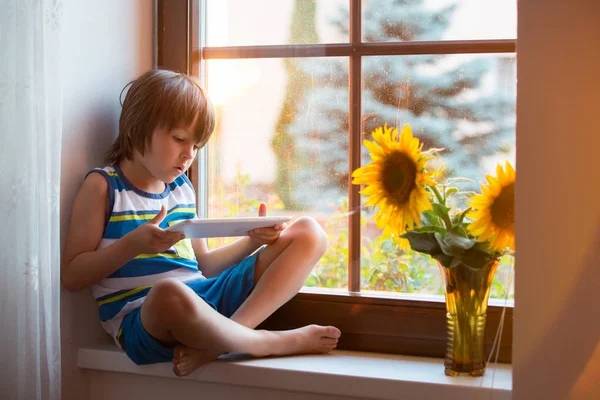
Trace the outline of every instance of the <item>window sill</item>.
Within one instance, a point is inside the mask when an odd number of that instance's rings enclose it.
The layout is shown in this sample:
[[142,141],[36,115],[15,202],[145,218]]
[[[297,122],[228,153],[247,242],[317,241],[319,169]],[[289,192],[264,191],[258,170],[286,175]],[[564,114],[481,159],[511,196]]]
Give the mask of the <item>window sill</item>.
[[[349,293],[345,290],[323,292],[323,291],[305,288],[266,319],[257,329],[274,330],[288,330],[312,324],[336,326],[342,333],[337,349],[344,350],[406,355],[422,357],[442,358],[446,355],[447,341],[447,322],[445,302],[443,296],[408,295],[385,293]],[[484,342],[486,354],[491,351],[503,314],[504,301],[489,300]],[[510,363],[512,354],[513,309],[508,301],[504,320],[505,322],[498,357],[499,363]]]
[[486,393],[493,399],[512,399],[512,367],[506,364],[490,364],[484,378],[458,377],[446,377],[443,371],[443,359],[338,350],[329,355],[310,355],[256,359],[238,355],[223,356],[215,362],[206,365],[185,378],[174,377],[170,363],[138,366],[131,362],[123,352],[111,346],[80,349],[78,355],[78,368],[91,370],[128,373],[148,376],[190,380],[206,383],[243,386],[311,393],[324,395],[345,396],[375,399],[397,399],[400,393],[405,398],[443,398],[447,400],[479,397]]

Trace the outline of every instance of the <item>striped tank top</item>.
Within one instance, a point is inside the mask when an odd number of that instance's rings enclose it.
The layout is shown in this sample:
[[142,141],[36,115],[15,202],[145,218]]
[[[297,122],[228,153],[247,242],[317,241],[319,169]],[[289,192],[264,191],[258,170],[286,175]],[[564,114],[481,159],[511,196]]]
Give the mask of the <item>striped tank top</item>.
[[[174,278],[186,282],[205,279],[199,270],[190,239],[184,239],[160,254],[141,254],[123,265],[109,276],[91,286],[91,292],[99,308],[99,316],[103,327],[113,338],[119,347],[120,325],[125,315],[141,306],[152,285],[164,278]],[[145,192],[133,186],[122,173],[118,166],[109,166],[102,169],[94,169],[87,173],[100,173],[108,182],[108,208],[104,232],[98,248],[104,248],[156,216],[164,204],[167,211],[166,216],[159,226],[163,229],[180,221],[196,217],[196,201],[194,188],[186,176],[182,175],[166,186],[163,193],[155,194]]]

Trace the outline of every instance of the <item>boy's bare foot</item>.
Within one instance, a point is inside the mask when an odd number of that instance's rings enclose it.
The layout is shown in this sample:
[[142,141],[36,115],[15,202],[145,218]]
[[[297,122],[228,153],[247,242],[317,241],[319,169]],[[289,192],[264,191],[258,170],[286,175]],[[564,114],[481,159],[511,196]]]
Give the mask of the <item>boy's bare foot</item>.
[[337,345],[341,333],[339,329],[332,326],[309,325],[304,327],[292,330],[285,331],[269,332],[277,336],[269,355],[315,354],[331,352]]
[[215,351],[194,349],[178,344],[174,348],[173,369],[176,376],[186,376],[188,375],[204,364],[208,363],[215,360],[219,357],[220,353]]
[[[250,352],[249,354],[256,357],[260,357],[272,355],[314,354],[329,353],[337,346],[338,340],[341,335],[340,330],[332,326],[309,325],[301,328],[285,331],[261,331],[268,335],[271,335],[272,341],[268,348],[268,352],[262,353]],[[174,373],[178,376],[186,376],[204,364],[208,363],[217,359],[220,353],[213,350],[201,350],[190,348],[179,344],[174,348],[173,369]]]

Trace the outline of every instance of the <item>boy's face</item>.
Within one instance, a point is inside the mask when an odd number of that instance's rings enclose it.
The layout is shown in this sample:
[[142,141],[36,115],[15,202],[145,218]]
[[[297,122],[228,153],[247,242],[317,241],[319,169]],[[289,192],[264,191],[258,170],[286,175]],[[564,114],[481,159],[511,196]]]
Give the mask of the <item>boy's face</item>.
[[184,173],[191,165],[194,160],[200,145],[195,139],[190,128],[175,128],[171,130],[160,128],[156,128],[153,133],[152,140],[148,150],[144,154],[142,161],[147,170],[156,178],[166,183],[171,183],[180,175]]

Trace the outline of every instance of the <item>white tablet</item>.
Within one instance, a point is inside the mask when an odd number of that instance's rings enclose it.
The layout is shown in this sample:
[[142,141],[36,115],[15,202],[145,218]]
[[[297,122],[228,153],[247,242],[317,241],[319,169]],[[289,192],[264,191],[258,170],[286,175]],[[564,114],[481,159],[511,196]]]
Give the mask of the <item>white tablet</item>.
[[289,221],[293,218],[289,216],[266,216],[264,217],[244,217],[222,218],[195,219],[182,221],[167,228],[164,230],[181,232],[185,234],[186,238],[232,237],[239,236],[246,236],[248,231],[258,228],[269,227]]

